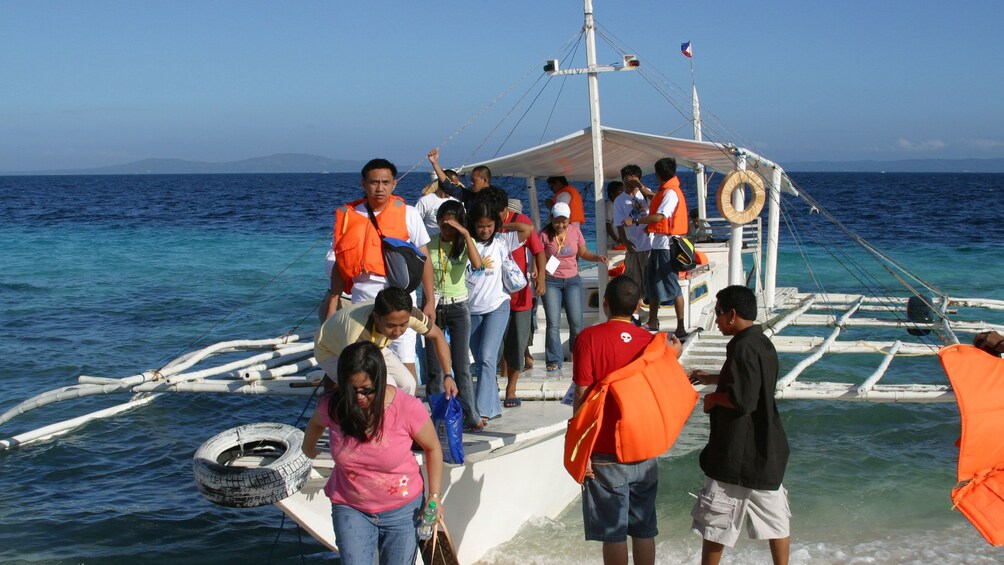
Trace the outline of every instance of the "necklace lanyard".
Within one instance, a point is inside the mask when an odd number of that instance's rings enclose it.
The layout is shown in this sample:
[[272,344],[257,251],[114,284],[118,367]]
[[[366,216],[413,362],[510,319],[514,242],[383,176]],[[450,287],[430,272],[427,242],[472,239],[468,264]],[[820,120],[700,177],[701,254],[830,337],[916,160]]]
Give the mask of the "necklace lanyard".
[[566,230],[561,236],[556,236],[555,239],[556,247],[557,245],[556,255],[560,254],[561,252],[568,234],[567,227]]
[[375,329],[375,324],[371,325],[370,336],[370,341],[380,347],[382,347],[377,341],[377,335],[381,335],[383,338],[382,334],[378,334]]
[[[447,259],[448,255],[443,250],[443,242],[441,237],[440,237],[438,249],[438,253],[440,262],[440,268],[439,289],[441,292],[445,290],[447,271],[450,266]],[[452,250],[452,242],[451,244],[451,252]]]

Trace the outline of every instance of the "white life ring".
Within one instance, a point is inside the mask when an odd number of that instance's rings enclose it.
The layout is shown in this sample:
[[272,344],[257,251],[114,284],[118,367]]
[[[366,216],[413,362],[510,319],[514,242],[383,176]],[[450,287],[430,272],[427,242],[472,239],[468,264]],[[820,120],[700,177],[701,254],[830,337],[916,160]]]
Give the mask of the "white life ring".
[[245,508],[268,505],[286,498],[300,489],[310,473],[311,462],[302,451],[303,432],[295,427],[278,423],[255,423],[229,429],[211,438],[201,445],[194,455],[193,470],[198,488],[202,495],[210,501],[221,506]]
[[[766,195],[763,182],[757,173],[746,170],[734,170],[725,176],[719,186],[716,199],[719,212],[722,217],[734,224],[746,224],[754,220],[761,212],[765,203]],[[738,212],[732,204],[732,197],[735,190],[742,185],[747,185],[753,191],[749,206]]]

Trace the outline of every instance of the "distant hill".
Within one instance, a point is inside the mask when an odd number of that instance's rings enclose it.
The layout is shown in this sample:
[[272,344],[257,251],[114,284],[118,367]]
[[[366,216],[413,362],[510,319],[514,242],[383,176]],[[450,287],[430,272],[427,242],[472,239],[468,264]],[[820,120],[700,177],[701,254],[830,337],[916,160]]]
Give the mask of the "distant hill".
[[[193,174],[278,173],[356,173],[365,165],[365,161],[331,159],[316,155],[293,153],[283,153],[229,162],[209,162],[152,158],[125,164],[86,169],[72,169],[0,172],[0,175],[74,175]],[[781,163],[785,170],[791,172],[845,172],[992,173],[1004,173],[1004,158],[990,159],[918,159],[878,161],[874,160],[848,161],[809,161]]]
[[1004,159],[921,159],[878,161],[813,161],[784,163],[780,164],[789,172],[882,172],[955,173],[1004,173]]
[[314,155],[293,153],[283,153],[229,162],[207,162],[176,159],[147,159],[126,164],[87,169],[75,169],[15,172],[0,173],[7,175],[87,175],[172,174],[223,174],[246,173],[327,173],[358,172],[367,161],[339,160]]

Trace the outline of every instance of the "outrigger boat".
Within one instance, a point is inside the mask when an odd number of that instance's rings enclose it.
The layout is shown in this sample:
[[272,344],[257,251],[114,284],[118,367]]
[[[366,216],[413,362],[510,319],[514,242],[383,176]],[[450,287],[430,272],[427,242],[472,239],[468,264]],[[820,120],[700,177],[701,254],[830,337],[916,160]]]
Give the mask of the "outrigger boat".
[[[900,293],[839,293],[779,286],[777,279],[781,218],[794,222],[793,211],[800,206],[833,221],[821,204],[797,186],[779,165],[753,151],[728,142],[703,140],[695,88],[693,100],[695,139],[684,139],[604,127],[600,123],[598,77],[602,72],[643,71],[638,58],[621,50],[622,62],[611,66],[597,65],[591,0],[584,0],[587,67],[562,70],[558,61],[548,61],[545,72],[552,75],[588,75],[591,125],[557,140],[505,156],[457,167],[462,173],[484,163],[496,176],[525,178],[534,224],[541,226],[536,180],[556,175],[593,183],[596,227],[605,225],[604,180],[617,178],[621,165],[635,162],[651,173],[651,164],[661,157],[675,157],[680,167],[695,171],[698,217],[702,229],[693,240],[708,261],[680,279],[690,331],[681,360],[685,367],[717,370],[723,362],[726,339],[715,330],[713,318],[714,293],[730,284],[751,284],[758,293],[761,320],[780,354],[798,357],[778,382],[777,398],[874,402],[954,402],[954,395],[935,359],[939,346],[969,341],[976,332],[1003,329],[1004,300],[947,296],[838,224],[883,269],[905,284]],[[580,488],[565,473],[561,461],[563,438],[570,409],[560,402],[570,384],[568,369],[560,380],[544,376],[543,337],[534,340],[535,368],[520,379],[518,393],[526,402],[519,410],[509,410],[483,434],[464,434],[465,465],[448,465],[443,494],[447,521],[462,564],[476,561],[488,551],[512,538],[524,523],[535,516],[555,517],[576,497]],[[321,373],[313,357],[313,334],[289,334],[271,338],[221,342],[183,355],[158,368],[122,378],[80,376],[77,384],[58,388],[21,402],[0,416],[0,426],[10,429],[9,422],[22,413],[57,402],[96,395],[125,394],[131,398],[122,404],[0,439],[0,450],[22,447],[143,406],[163,393],[312,396]],[[326,453],[314,460],[302,488],[275,504],[326,547],[336,550],[329,502],[321,490],[334,465]],[[813,370],[821,359],[845,354],[867,354],[876,360],[851,379]],[[585,270],[585,323],[589,325],[603,318],[599,304],[609,273],[594,268]],[[928,356],[916,382],[883,384],[882,379],[896,359]],[[709,216],[706,204],[709,176],[717,173],[734,182],[730,195],[719,187],[718,205],[728,217]],[[234,466],[263,467],[280,456],[274,453],[250,458],[238,439]],[[767,206],[766,223],[746,207],[761,202]],[[662,326],[675,324],[671,309],[662,308]],[[597,247],[607,249],[606,233],[596,228]],[[623,257],[612,249],[611,267]],[[854,329],[854,339],[840,339],[848,329]]]

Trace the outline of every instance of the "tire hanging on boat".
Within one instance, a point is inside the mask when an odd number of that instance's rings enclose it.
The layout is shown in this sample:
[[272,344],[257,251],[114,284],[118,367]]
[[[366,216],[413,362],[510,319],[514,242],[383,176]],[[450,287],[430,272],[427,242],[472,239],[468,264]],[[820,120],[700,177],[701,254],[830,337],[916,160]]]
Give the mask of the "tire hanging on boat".
[[[716,199],[718,209],[721,216],[732,223],[740,225],[753,221],[762,211],[766,198],[766,193],[762,179],[756,173],[746,170],[735,170],[725,176],[719,186]],[[752,192],[750,205],[741,211],[737,211],[732,203],[732,196],[735,190],[742,185],[748,186]]]
[[310,473],[311,462],[302,451],[303,432],[295,427],[278,423],[255,423],[229,429],[209,439],[196,450],[193,462],[193,471],[199,491],[209,502],[228,507],[247,508],[268,505],[286,498],[300,489]]

